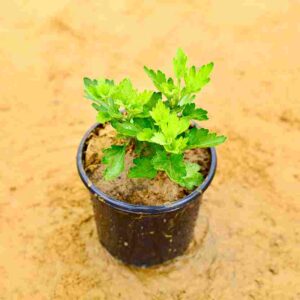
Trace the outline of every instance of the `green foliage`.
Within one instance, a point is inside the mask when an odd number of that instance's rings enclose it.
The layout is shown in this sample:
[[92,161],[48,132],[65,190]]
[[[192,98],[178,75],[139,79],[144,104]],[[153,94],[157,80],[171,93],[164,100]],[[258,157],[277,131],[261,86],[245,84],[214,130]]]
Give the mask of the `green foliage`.
[[193,128],[188,131],[186,135],[188,139],[187,147],[188,149],[201,148],[213,147],[218,145],[222,143],[226,140],[226,136],[219,136],[218,137],[216,133],[208,133],[210,132],[206,129],[202,128],[199,129],[197,128]]
[[178,80],[184,76],[186,71],[187,57],[183,50],[179,48],[177,51],[177,53],[173,60],[173,65],[175,76],[176,76]]
[[199,108],[196,108],[194,103],[186,104],[182,112],[182,115],[189,118],[191,120],[196,120],[200,121],[204,120],[208,120],[207,111],[203,109]]
[[93,101],[93,107],[98,111],[97,122],[104,123],[114,120],[124,120],[125,117],[121,110],[125,110],[127,114],[127,119],[134,117],[148,117],[150,111],[155,104],[159,97],[156,92],[148,91],[138,92],[132,85],[131,81],[127,79],[122,80],[119,84],[115,84],[114,81],[108,80],[109,79],[92,80],[88,78],[84,78],[85,93],[85,97]]
[[189,162],[185,162],[186,174],[184,177],[179,179],[178,184],[179,184],[186,187],[188,189],[193,189],[193,187],[198,185],[200,184],[198,183],[203,181],[203,177],[201,173],[199,173],[200,167],[198,164]]
[[92,105],[97,111],[97,121],[102,124],[110,123],[117,133],[118,137],[127,142],[123,145],[113,145],[107,149],[103,150],[104,155],[102,161],[107,166],[103,175],[105,179],[110,180],[119,176],[124,170],[124,164],[127,144],[134,144],[136,158],[133,160],[134,166],[130,168],[128,174],[128,178],[154,178],[158,172],[165,172],[171,180],[188,189],[192,189],[199,185],[203,180],[199,165],[184,160],[184,152],[189,149],[213,147],[224,142],[226,137],[211,133],[207,129],[191,127],[191,122],[208,120],[207,111],[201,108],[197,108],[194,102],[197,93],[210,81],[210,77],[213,67],[213,62],[199,67],[187,66],[188,58],[182,49],[178,49],[176,55],[173,59],[174,78],[166,76],[162,71],[144,67],[145,72],[149,76],[158,91],[145,90],[141,92],[134,88],[130,80],[126,78],[118,83],[108,79],[93,80],[88,78],[84,78],[84,85],[85,97],[92,101]]
[[164,151],[158,151],[152,160],[153,165],[155,169],[161,171],[165,171],[170,178],[171,179],[176,182],[180,181],[182,177],[185,177],[187,173],[186,170],[184,161],[183,154],[169,154],[169,155]]
[[141,157],[139,158],[135,158],[133,161],[135,165],[134,167],[130,168],[128,175],[129,178],[146,178],[150,179],[154,178],[157,174],[157,170],[154,168],[151,157]]
[[102,162],[103,164],[107,164],[107,168],[105,170],[103,175],[106,180],[110,180],[114,179],[120,175],[123,172],[124,168],[124,163],[126,146],[124,145],[121,146],[113,145],[111,147],[103,150],[104,157],[103,155]]

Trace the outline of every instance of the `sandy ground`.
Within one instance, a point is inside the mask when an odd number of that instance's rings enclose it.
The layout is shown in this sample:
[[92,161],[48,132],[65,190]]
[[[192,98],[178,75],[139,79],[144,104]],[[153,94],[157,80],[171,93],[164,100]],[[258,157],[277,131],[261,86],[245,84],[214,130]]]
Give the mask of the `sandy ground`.
[[[296,1],[255,0],[203,1],[125,1],[53,0],[2,1],[0,21],[0,210],[0,299],[135,299],[139,300],[257,299],[300,299],[300,274],[299,135],[300,60],[299,27],[300,3]],[[88,194],[77,176],[75,162],[76,149],[83,134],[94,121],[95,113],[82,95],[82,77],[103,75],[119,79],[129,75],[139,88],[152,86],[142,71],[143,64],[171,71],[170,59],[178,46],[183,47],[196,65],[214,60],[216,66],[212,82],[197,99],[210,113],[212,120],[206,125],[227,135],[228,141],[218,148],[219,166],[217,175],[210,189],[206,192],[191,250],[183,257],[168,265],[145,270],[129,268],[116,261],[98,244]]]

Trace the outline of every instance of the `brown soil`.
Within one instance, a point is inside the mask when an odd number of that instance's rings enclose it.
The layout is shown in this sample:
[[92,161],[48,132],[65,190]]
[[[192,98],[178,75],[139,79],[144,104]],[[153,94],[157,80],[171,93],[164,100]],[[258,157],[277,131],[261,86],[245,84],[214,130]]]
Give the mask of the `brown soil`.
[[[156,205],[160,205],[180,199],[192,192],[171,181],[167,175],[163,172],[159,172],[157,176],[153,179],[131,179],[126,176],[128,172],[129,168],[133,166],[132,160],[136,157],[132,148],[127,150],[125,157],[125,170],[117,179],[109,181],[104,180],[102,175],[106,166],[101,164],[102,154],[102,150],[117,142],[114,138],[115,129],[108,127],[98,130],[91,134],[88,140],[85,155],[85,168],[89,177],[95,186],[108,195],[120,200],[133,204]],[[210,165],[210,154],[208,149],[194,149],[189,151],[185,155],[185,159],[192,162],[197,163],[201,166],[201,171],[204,177],[207,175]]]
[[[42,299],[147,300],[270,300],[295,300],[300,298],[300,201],[299,186],[300,178],[299,135],[300,61],[299,25],[300,1],[248,0],[208,1],[191,0],[181,1],[97,1],[85,0],[17,1],[1,1],[0,38],[0,299],[38,300]],[[82,76],[97,77],[102,74],[110,78],[130,77],[138,88],[153,87],[141,68],[144,64],[171,72],[170,57],[178,46],[185,48],[194,64],[215,61],[215,68],[211,82],[196,100],[212,117],[204,126],[229,136],[227,142],[218,148],[218,167],[216,176],[211,186],[204,194],[192,247],[187,254],[169,264],[145,270],[126,267],[115,260],[99,245],[88,192],[78,177],[75,161],[76,152],[80,140],[95,118],[95,112],[82,96]]]

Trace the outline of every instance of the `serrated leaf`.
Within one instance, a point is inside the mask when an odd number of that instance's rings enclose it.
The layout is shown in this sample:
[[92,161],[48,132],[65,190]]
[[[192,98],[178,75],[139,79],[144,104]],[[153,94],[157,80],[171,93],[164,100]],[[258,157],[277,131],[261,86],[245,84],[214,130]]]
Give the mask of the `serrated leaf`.
[[135,137],[139,131],[139,128],[134,124],[128,121],[120,122],[116,120],[112,120],[111,123],[112,127],[114,127],[118,133],[123,135],[126,136]]
[[200,185],[203,181],[203,175],[199,172],[200,168],[200,167],[198,164],[189,162],[185,162],[186,174],[186,176],[181,179],[179,183],[180,185],[185,187],[190,190]]
[[186,71],[187,56],[186,55],[183,51],[183,50],[179,48],[177,51],[176,55],[173,60],[173,65],[175,76],[179,79],[184,76],[184,75]]
[[207,111],[203,109],[199,108],[196,108],[195,104],[193,103],[186,105],[183,110],[182,115],[187,117],[190,119],[202,121],[203,120],[208,120]]
[[83,81],[84,81],[84,87],[85,97],[97,103],[105,106],[106,98],[107,98],[114,92],[115,86],[113,85],[113,81],[107,80],[109,79],[92,80],[86,77],[85,77]]
[[148,103],[152,97],[153,93],[152,91],[145,90],[137,94],[137,97],[138,98],[134,99],[136,103],[136,104],[144,106],[142,105],[144,105]]
[[104,171],[103,176],[105,180],[110,180],[114,179],[120,175],[123,171],[124,169],[124,165],[125,155],[126,145],[112,145],[111,147],[103,150],[104,155],[102,159],[102,163],[107,165],[106,169]]
[[162,101],[159,101],[150,113],[151,116],[158,126],[160,126],[165,123],[166,123],[170,116],[170,109],[167,107],[165,105]]
[[162,99],[162,95],[161,93],[153,92],[153,93],[149,101],[145,104],[143,108],[143,112],[139,115],[137,116],[143,118],[148,117],[150,116],[150,112],[157,103],[158,101]]
[[149,103],[152,97],[153,92],[151,91],[144,91],[140,93],[135,94],[137,95],[135,96],[133,95],[125,106],[125,108],[127,112],[129,117],[134,117],[132,116],[141,117],[145,117],[149,116],[149,112],[147,115],[147,110],[143,107]]
[[110,83],[109,81],[105,80],[99,80],[95,86],[97,93],[101,99],[105,99],[112,96],[115,91],[115,86]]
[[222,143],[225,142],[226,138],[225,136],[219,136],[218,137],[216,133],[209,133],[208,129],[200,128],[202,129],[195,128],[191,128],[186,135],[187,139],[188,137],[188,142],[187,146],[189,149],[198,148],[202,148],[213,147]]
[[113,103],[107,102],[104,107],[104,105],[96,103],[92,103],[92,105],[98,112],[96,119],[98,122],[102,124],[109,121],[113,119],[120,119],[122,118],[122,114]]
[[161,93],[158,93],[154,92],[151,96],[150,100],[144,105],[144,112],[148,114],[147,116],[151,115],[149,113],[159,100],[161,100],[162,96],[161,98]]
[[154,143],[162,145],[166,145],[167,143],[165,136],[164,137],[163,133],[159,132],[155,132],[149,141],[153,142]]
[[100,122],[98,123],[103,124],[111,120],[111,116],[109,114],[105,112],[99,111],[96,118],[97,122]]
[[190,125],[190,121],[189,119],[185,117],[181,117],[179,118],[176,113],[171,113],[171,115],[167,123],[161,126],[162,130],[162,131],[168,139],[168,138],[173,139],[179,135],[180,134],[184,132],[188,129]]
[[195,66],[193,66],[186,72],[184,76],[184,80],[186,85],[185,87],[185,91],[187,94],[190,93],[194,93],[198,92],[210,81],[210,77],[209,76],[213,68],[213,63],[208,63],[210,64],[204,65],[197,70]]
[[135,124],[139,129],[139,130],[143,130],[145,128],[154,128],[154,123],[152,119],[150,118],[133,118],[132,120],[134,125]]
[[138,158],[135,158],[133,161],[135,165],[134,167],[130,168],[128,175],[129,178],[146,178],[151,179],[155,177],[157,173],[157,170],[153,168],[152,159],[149,157],[142,157]]
[[154,131],[152,129],[148,128],[144,128],[144,129],[139,132],[138,131],[137,138],[140,141],[150,141],[154,134]]
[[172,78],[167,79],[165,74],[161,71],[159,69],[156,73],[155,71],[144,66],[144,69],[147,74],[152,80],[156,88],[163,94],[168,98],[171,98],[177,95],[179,91],[179,87],[176,86]]
[[144,70],[149,77],[150,77],[157,89],[160,90],[161,84],[167,82],[166,77],[166,76],[163,72],[159,70],[156,72],[153,70],[144,66]]
[[[191,94],[186,94],[188,95],[185,95],[179,100],[178,104],[179,106],[183,106],[187,104],[193,103],[194,100],[196,96]],[[185,87],[182,92],[184,94],[185,92]]]
[[133,88],[131,81],[127,78],[125,78],[118,84],[115,90],[113,97],[118,104],[125,107],[129,105],[132,98],[134,98],[134,100],[137,96],[137,90]]
[[118,133],[123,135],[125,136],[136,137],[138,133],[142,132],[143,130],[148,128],[151,129],[153,128],[153,121],[149,118],[134,118],[130,121],[125,121],[119,122],[121,121],[113,120],[111,121],[111,125],[115,128]]
[[89,87],[87,86],[93,85],[93,81],[89,78],[87,77],[85,77],[83,78],[84,86]]
[[168,144],[170,144],[174,141],[177,136],[186,130],[187,130],[190,125],[189,119],[187,118],[179,118],[175,112],[173,113],[170,112],[170,108],[166,107],[164,103],[160,101],[157,104],[150,113],[151,116],[160,128]]
[[[111,125],[116,129],[117,133],[118,133],[124,136],[135,137],[137,137],[138,140],[143,141],[148,141],[148,136],[149,136],[149,140],[153,135],[153,129],[154,123],[153,125],[153,120],[149,118],[134,118],[130,120],[132,121],[124,120],[126,121],[111,120]],[[148,135],[151,131],[151,136]]]
[[180,91],[179,87],[175,85],[173,79],[171,78],[169,78],[167,82],[162,83],[159,90],[169,99],[173,98],[177,98],[179,91]]
[[92,100],[97,103],[103,104],[104,106],[107,99],[108,98],[113,95],[114,91],[115,93],[116,86],[114,86],[114,81],[106,79],[92,80],[86,77],[84,79],[84,89],[85,95],[88,99]]
[[172,154],[168,155],[165,151],[157,151],[152,161],[153,165],[156,170],[165,171],[171,180],[188,189],[192,189],[196,186],[200,185],[203,180],[203,175],[199,172],[200,168],[199,164],[184,161],[183,154]]
[[92,103],[92,107],[98,111],[107,111],[104,107],[99,104],[95,103]]
[[102,98],[98,95],[97,90],[95,85],[91,84],[92,85],[86,85],[84,91],[85,97],[90,100],[98,102],[101,102]]
[[115,86],[113,85],[113,81],[106,79],[96,80],[92,80],[88,78],[84,78],[85,92],[87,98],[93,101],[92,106],[98,111],[97,122],[104,123],[113,119],[122,119],[122,114],[119,110],[119,106],[110,98],[115,90]]
[[183,153],[186,148],[188,140],[188,138],[184,138],[180,136],[180,137],[174,140],[171,145],[165,144],[164,147],[167,151],[171,153],[175,153],[178,154]]
[[107,101],[105,106],[101,106],[103,107],[103,111],[108,113],[112,118],[117,119],[121,119],[123,116],[119,109],[119,106],[117,106],[113,99],[109,98]]
[[[126,78],[122,80],[119,84],[115,85],[114,81],[106,79],[101,79],[97,81],[93,81],[88,78],[84,78],[85,92],[85,96],[101,107],[105,108],[106,112],[113,118],[120,118],[120,109],[125,109],[128,116],[133,117],[139,114],[144,117],[149,117],[149,111],[152,107],[151,105],[144,110],[144,105],[148,105],[152,98],[153,92],[151,91],[146,91],[138,92],[133,86],[130,80]],[[152,101],[155,101],[155,97]],[[101,110],[104,112],[104,109]]]
[[184,162],[183,158],[183,154],[172,154],[166,155],[168,154],[164,151],[157,151],[152,161],[153,165],[156,170],[165,171],[172,181],[179,182],[181,178],[185,177],[186,175],[186,171]]
[[139,114],[142,110],[142,105],[137,99],[139,95],[138,91],[134,88],[130,80],[126,78],[125,78],[118,84],[114,93],[112,97],[113,97],[114,100],[121,108],[125,108],[126,112],[131,115]]

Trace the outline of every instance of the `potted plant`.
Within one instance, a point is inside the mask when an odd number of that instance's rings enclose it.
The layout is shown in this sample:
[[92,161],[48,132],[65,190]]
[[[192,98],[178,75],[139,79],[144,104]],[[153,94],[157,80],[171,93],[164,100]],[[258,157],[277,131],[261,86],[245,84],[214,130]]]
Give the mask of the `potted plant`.
[[145,72],[153,81],[156,91],[138,91],[127,78],[118,83],[108,79],[95,80],[84,78],[85,97],[92,101],[92,106],[96,109],[98,123],[92,126],[83,137],[78,150],[77,165],[80,177],[90,192],[93,205],[98,234],[100,242],[111,254],[125,263],[140,266],[148,266],[164,262],[184,253],[192,238],[202,194],[210,184],[216,171],[216,153],[213,147],[224,142],[227,138],[195,125],[195,121],[204,121],[208,119],[207,111],[196,107],[194,102],[195,96],[210,80],[213,62],[199,68],[187,66],[187,55],[179,48],[173,60],[175,78],[168,78],[161,70],[157,71],[144,67]]

